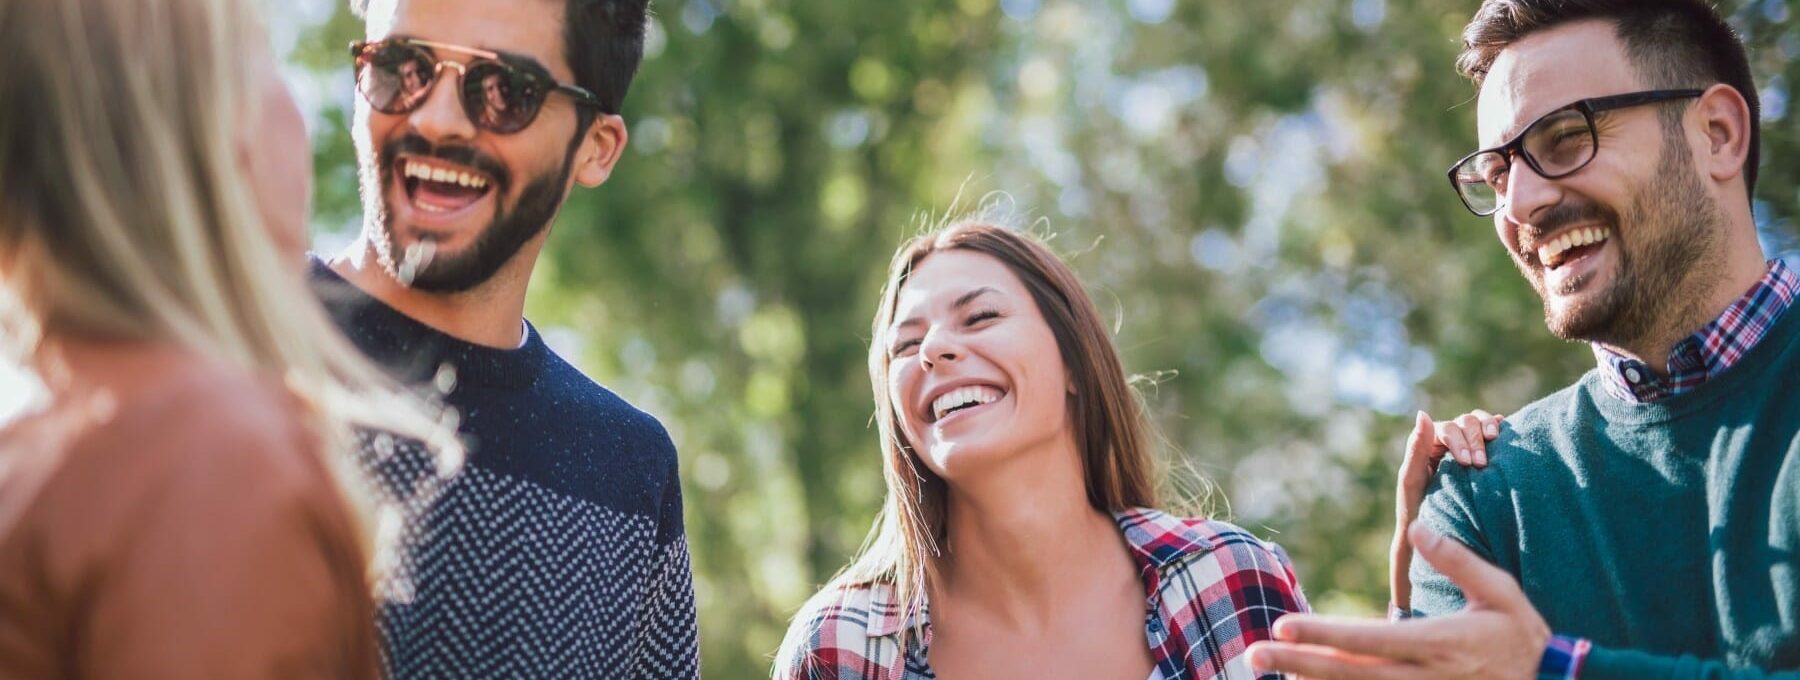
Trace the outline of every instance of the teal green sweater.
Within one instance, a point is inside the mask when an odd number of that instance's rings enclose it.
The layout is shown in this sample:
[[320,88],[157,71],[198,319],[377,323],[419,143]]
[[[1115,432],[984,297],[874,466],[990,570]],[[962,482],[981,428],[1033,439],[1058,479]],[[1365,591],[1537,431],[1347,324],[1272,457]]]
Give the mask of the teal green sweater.
[[[1607,395],[1599,371],[1509,417],[1499,437],[1489,445],[1491,464],[1485,469],[1465,468],[1445,459],[1422,510],[1421,520],[1444,535],[1456,538],[1513,575],[1555,633],[1588,639],[1595,645],[1580,673],[1583,678],[1800,678],[1800,307],[1794,308],[1738,364],[1691,392],[1652,404],[1632,404]],[[1412,564],[1413,608],[1422,615],[1448,614],[1464,607],[1463,593],[1416,554]]]

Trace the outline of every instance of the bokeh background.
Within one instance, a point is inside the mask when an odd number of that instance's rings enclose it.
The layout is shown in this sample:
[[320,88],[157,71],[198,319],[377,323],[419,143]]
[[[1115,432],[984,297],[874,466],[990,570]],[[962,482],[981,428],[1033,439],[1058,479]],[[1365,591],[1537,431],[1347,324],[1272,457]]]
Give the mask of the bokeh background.
[[[599,190],[579,191],[561,216],[532,286],[527,312],[559,349],[593,377],[664,420],[679,448],[708,678],[764,676],[791,612],[854,553],[870,526],[883,491],[864,359],[878,286],[892,249],[925,218],[1000,200],[1067,255],[1117,329],[1118,343],[1158,421],[1170,467],[1211,480],[1210,511],[1285,545],[1316,608],[1350,614],[1382,611],[1394,472],[1414,410],[1444,417],[1477,407],[1506,412],[1573,380],[1593,363],[1588,350],[1548,336],[1537,300],[1496,243],[1490,223],[1465,213],[1442,172],[1474,144],[1474,91],[1452,68],[1460,33],[1475,0],[1268,0],[1248,3],[1157,0],[656,0],[646,60],[624,107],[632,142],[615,176]],[[343,47],[361,31],[341,1],[271,2],[275,38],[311,124],[317,163],[315,247],[330,252],[347,241],[361,220],[347,123],[353,88]],[[1764,156],[1757,214],[1769,252],[1795,252],[1800,129],[1789,109],[1800,39],[1790,1],[1723,2],[1750,43],[1764,103]],[[0,411],[25,395],[17,374],[0,371]]]
[[[1549,336],[1538,301],[1495,240],[1490,222],[1467,214],[1447,186],[1443,169],[1474,146],[1474,89],[1453,70],[1460,29],[1478,3],[1468,0],[905,0],[656,0],[646,59],[624,107],[632,142],[616,174],[598,190],[578,191],[560,218],[532,286],[527,313],[584,371],[664,420],[679,447],[708,678],[765,677],[790,614],[861,545],[883,493],[865,356],[878,289],[891,251],[927,217],[976,207],[992,192],[1067,255],[1118,329],[1117,340],[1159,422],[1171,468],[1213,481],[1211,510],[1286,546],[1316,608],[1353,614],[1383,611],[1394,471],[1415,409],[1443,417],[1476,407],[1508,411],[1571,381],[1593,363],[1588,349]],[[347,123],[353,88],[343,46],[361,32],[340,1],[308,0],[279,20],[296,87],[311,110],[318,171],[315,231],[320,249],[335,250],[361,223]],[[1788,113],[1790,83],[1800,77],[1800,28],[1787,1],[1727,4],[1753,47],[1766,112],[1760,210],[1770,251],[1793,251],[1800,204],[1800,125]]]

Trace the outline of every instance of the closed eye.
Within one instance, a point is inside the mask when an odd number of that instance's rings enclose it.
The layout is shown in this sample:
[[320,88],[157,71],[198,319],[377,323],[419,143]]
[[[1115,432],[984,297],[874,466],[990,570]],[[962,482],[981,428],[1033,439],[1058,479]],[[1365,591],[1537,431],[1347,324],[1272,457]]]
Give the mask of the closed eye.
[[893,346],[890,350],[890,357],[897,357],[903,355],[909,350],[915,348],[920,344],[920,340],[916,339],[911,339],[899,343]]
[[974,326],[982,322],[998,318],[1001,316],[996,310],[981,310],[970,315],[965,323],[966,326]]

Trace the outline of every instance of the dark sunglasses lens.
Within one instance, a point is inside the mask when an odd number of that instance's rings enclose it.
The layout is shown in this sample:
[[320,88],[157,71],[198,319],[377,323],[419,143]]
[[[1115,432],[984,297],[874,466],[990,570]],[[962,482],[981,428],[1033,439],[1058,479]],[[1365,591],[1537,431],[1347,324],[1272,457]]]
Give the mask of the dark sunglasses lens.
[[482,127],[500,133],[516,132],[527,126],[534,118],[545,94],[538,83],[521,71],[498,63],[484,62],[469,67],[462,83],[462,92],[464,105],[472,120]]
[[384,113],[402,113],[416,108],[428,95],[435,74],[434,65],[429,53],[415,46],[399,44],[384,44],[371,47],[365,54],[357,77],[359,88],[372,107]]

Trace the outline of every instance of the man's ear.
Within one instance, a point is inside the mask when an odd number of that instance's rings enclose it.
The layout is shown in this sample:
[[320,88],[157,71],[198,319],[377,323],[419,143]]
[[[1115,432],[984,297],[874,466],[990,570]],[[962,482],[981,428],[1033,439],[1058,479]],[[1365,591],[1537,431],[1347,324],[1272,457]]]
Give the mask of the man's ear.
[[1706,145],[1697,152],[1702,167],[1713,180],[1722,182],[1742,174],[1748,157],[1752,128],[1748,103],[1737,89],[1728,85],[1719,84],[1708,88],[1695,105],[1695,112],[1699,121]]
[[574,176],[576,182],[585,187],[597,187],[608,179],[614,167],[621,157],[628,141],[628,130],[621,116],[614,114],[600,114],[590,126],[575,159]]

